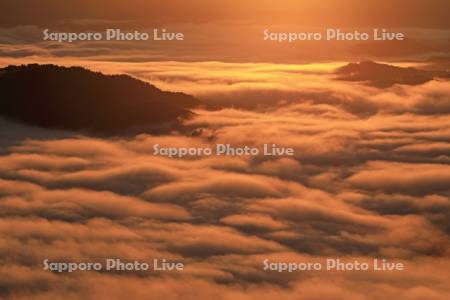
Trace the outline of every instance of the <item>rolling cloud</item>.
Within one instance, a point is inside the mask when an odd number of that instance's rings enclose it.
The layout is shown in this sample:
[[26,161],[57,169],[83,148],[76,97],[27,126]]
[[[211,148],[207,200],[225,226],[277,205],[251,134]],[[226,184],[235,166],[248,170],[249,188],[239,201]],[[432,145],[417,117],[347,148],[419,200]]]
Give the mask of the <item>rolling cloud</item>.
[[[2,144],[0,161],[0,292],[2,297],[13,299],[77,298],[94,299],[119,299],[125,296],[144,299],[199,299],[203,298],[240,299],[324,299],[447,299],[450,294],[448,283],[450,183],[448,165],[450,161],[448,112],[439,108],[447,105],[450,94],[447,80],[435,80],[412,86],[398,84],[382,89],[358,83],[334,80],[335,65],[292,67],[266,64],[232,65],[221,63],[149,63],[128,65],[129,73],[154,80],[156,85],[168,90],[179,90],[200,97],[216,109],[196,108],[194,117],[182,123],[197,133],[188,136],[177,132],[158,136],[149,134],[110,138],[41,129],[3,121],[0,136],[18,136]],[[76,272],[63,275],[42,270],[42,261],[96,261],[111,257],[127,260],[150,260],[162,257],[185,263],[185,271],[178,273],[151,272],[129,273]],[[262,261],[321,261],[327,257],[366,261],[379,257],[403,261],[407,267],[403,272],[352,272],[282,273],[262,271]],[[152,146],[158,144],[168,146],[213,147],[215,143],[260,146],[268,142],[296,149],[293,157],[240,156],[236,157],[213,156],[170,158],[152,155]],[[251,105],[244,109],[237,105],[244,97],[256,105],[259,94],[268,96],[264,106]],[[107,63],[99,63],[94,66],[108,73],[113,67]],[[227,106],[217,105],[219,95],[231,101]],[[213,70],[208,74],[198,74],[197,69],[207,67]],[[241,80],[230,82],[236,71],[242,72]],[[357,109],[353,106],[360,98],[363,103]],[[280,72],[285,75],[272,80]]]

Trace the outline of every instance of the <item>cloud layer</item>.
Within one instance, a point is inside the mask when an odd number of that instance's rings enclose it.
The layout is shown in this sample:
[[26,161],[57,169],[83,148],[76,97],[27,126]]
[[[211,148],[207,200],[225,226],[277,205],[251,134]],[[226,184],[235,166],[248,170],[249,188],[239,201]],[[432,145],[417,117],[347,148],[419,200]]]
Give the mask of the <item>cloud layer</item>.
[[[141,135],[130,138],[100,138],[22,127],[5,121],[0,131],[3,138],[0,160],[0,297],[14,299],[121,299],[127,297],[138,299],[296,299],[405,299],[448,299],[450,292],[448,285],[450,248],[449,201],[450,123],[447,108],[450,94],[448,81],[433,81],[417,86],[396,85],[383,89],[333,80],[332,72],[337,65],[296,66],[292,65],[200,63],[165,63],[127,64],[128,73],[154,82],[160,87],[199,95],[217,110],[198,109],[195,117],[184,124],[196,134],[189,136],[178,133],[163,136]],[[115,257],[130,261],[163,258],[186,263],[185,271],[177,273],[152,272],[128,273],[78,272],[62,275],[42,270],[42,261],[97,261]],[[365,261],[378,257],[405,262],[406,270],[402,272],[306,272],[284,273],[263,271],[263,261],[322,261],[327,257]],[[293,157],[229,157],[217,156],[174,158],[153,156],[153,144],[175,147],[212,147],[217,143],[260,147],[265,143],[295,148]],[[96,63],[93,67],[109,72],[118,72],[109,63]],[[207,74],[197,72],[203,68],[211,70]]]

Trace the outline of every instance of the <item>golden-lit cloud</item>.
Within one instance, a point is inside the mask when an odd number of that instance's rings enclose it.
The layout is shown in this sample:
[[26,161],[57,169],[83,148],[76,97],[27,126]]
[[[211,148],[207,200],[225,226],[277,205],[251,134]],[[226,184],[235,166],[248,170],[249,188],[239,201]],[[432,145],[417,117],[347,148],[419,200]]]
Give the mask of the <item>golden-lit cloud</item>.
[[[3,297],[14,299],[84,298],[120,299],[126,296],[141,299],[206,299],[221,294],[220,299],[297,299],[300,293],[304,299],[385,299],[396,297],[403,299],[447,299],[450,294],[447,283],[450,250],[449,227],[449,118],[446,109],[450,93],[447,80],[435,80],[419,85],[397,85],[382,89],[360,83],[335,80],[333,71],[342,64],[302,65],[152,62],[117,65],[111,63],[83,61],[86,65],[108,72],[125,72],[152,82],[165,89],[189,92],[201,98],[204,103],[184,125],[198,133],[192,136],[179,133],[108,138],[34,128],[2,121],[1,137],[16,133],[16,138],[3,140],[0,161],[0,262],[0,283]],[[42,270],[42,259],[57,261],[98,261],[111,257],[127,260],[147,260],[162,257],[186,263],[186,270],[180,273],[120,273],[78,272],[61,275]],[[350,260],[370,261],[374,256],[400,260],[406,264],[406,271],[397,273],[353,272],[277,273],[262,270],[264,258],[274,261],[321,261],[330,256]],[[171,147],[213,147],[218,143],[259,147],[265,143],[294,148],[296,154],[291,157],[240,156],[234,157],[209,156],[170,158],[152,155],[153,144]],[[258,100],[260,95],[267,97],[263,106]]]

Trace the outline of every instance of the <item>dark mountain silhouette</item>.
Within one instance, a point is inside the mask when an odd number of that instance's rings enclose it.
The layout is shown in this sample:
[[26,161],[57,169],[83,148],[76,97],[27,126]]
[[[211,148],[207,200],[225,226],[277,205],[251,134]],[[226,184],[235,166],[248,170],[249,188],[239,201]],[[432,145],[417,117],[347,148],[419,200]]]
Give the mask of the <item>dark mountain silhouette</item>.
[[389,87],[395,84],[418,85],[432,80],[436,77],[450,78],[450,73],[445,71],[429,71],[412,68],[404,68],[383,64],[377,63],[370,61],[366,61],[366,62],[352,63],[338,69],[336,73],[338,75],[337,80],[356,81],[361,81],[373,86],[382,88]]
[[106,75],[88,70],[80,67],[63,67],[52,65],[44,65],[33,64],[18,66],[9,66],[0,70],[0,115],[15,121],[47,128],[88,131],[109,134],[125,132],[133,129],[156,128],[168,123],[175,124],[181,118],[187,117],[192,114],[189,109],[199,104],[198,100],[191,96],[181,93],[164,92],[152,85],[126,75]]

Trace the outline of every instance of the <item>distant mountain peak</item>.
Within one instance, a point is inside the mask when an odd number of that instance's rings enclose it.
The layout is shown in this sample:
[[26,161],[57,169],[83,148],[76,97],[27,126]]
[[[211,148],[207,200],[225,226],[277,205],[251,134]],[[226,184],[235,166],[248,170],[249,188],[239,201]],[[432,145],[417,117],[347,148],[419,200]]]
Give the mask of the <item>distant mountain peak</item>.
[[418,85],[432,80],[436,77],[449,77],[449,73],[444,71],[441,72],[437,71],[429,71],[417,69],[411,67],[405,68],[369,61],[361,61],[363,62],[350,63],[338,69],[336,72],[338,80],[353,81],[358,81],[366,83],[373,86],[382,88],[389,87],[395,84]]
[[80,67],[64,67],[53,65],[28,64],[30,65],[10,66],[0,69],[0,116],[27,124],[48,128],[75,130],[112,134],[145,128],[160,126],[169,123],[177,123],[179,119],[191,115],[190,109],[198,105],[199,101],[190,95],[163,91],[150,84],[126,75],[107,75]]

